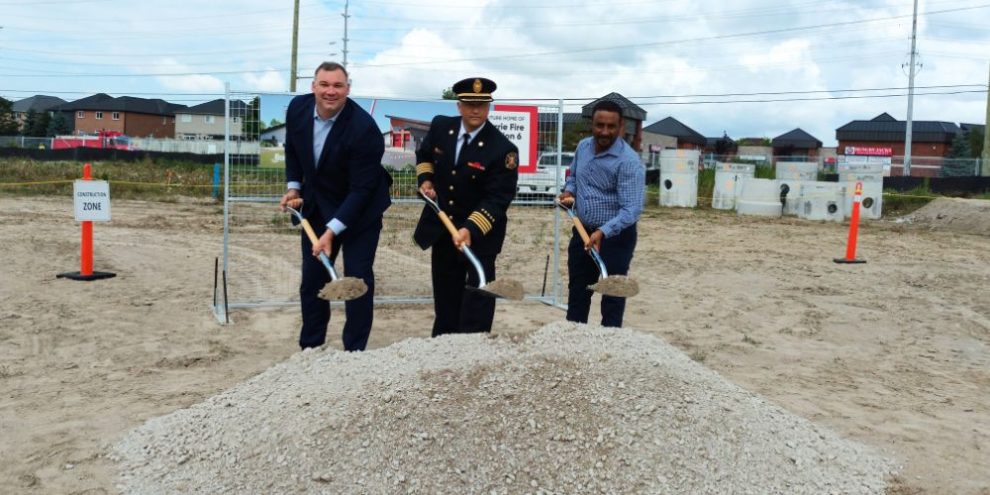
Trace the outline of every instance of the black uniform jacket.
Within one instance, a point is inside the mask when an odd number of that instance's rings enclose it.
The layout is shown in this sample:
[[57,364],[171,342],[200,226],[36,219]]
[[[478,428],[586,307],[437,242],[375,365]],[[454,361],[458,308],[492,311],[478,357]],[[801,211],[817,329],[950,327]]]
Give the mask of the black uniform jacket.
[[[500,252],[506,232],[506,211],[515,196],[518,177],[518,149],[489,120],[478,134],[461,151],[458,163],[454,163],[457,141],[461,123],[461,117],[436,116],[417,152],[417,186],[430,179],[433,183],[440,209],[450,217],[457,228],[468,228],[471,234],[471,250],[479,255],[492,255]],[[450,235],[433,210],[428,205],[424,208],[414,234],[415,242],[425,250],[442,238],[449,240]]]

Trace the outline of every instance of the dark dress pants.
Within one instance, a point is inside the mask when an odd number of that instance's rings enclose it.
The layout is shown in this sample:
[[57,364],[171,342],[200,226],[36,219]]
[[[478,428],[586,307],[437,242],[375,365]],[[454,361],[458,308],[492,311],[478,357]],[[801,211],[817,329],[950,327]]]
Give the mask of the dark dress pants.
[[[566,319],[573,322],[587,323],[589,315],[593,291],[586,288],[599,280],[600,273],[597,265],[591,257],[584,249],[584,243],[576,229],[572,229],[572,238],[568,246],[568,304]],[[637,240],[636,223],[622,231],[618,235],[602,240],[600,253],[609,275],[627,275]],[[602,327],[622,327],[626,298],[603,295],[601,301]]]
[[[472,287],[478,287],[479,281],[476,270],[467,258],[454,245],[449,237],[444,236],[431,247],[431,266],[435,315],[432,331],[432,337],[449,333],[474,333],[491,331],[495,309],[495,298],[483,295],[478,291],[465,288],[466,283]],[[495,280],[495,260],[497,255],[476,255],[483,268],[487,280]]]
[[[374,286],[374,275],[373,266],[382,226],[381,218],[376,222],[359,230],[349,228],[334,239],[330,260],[335,260],[339,252],[343,250],[343,273],[337,275],[364,279],[368,287],[367,293],[356,299],[345,302],[345,321],[342,332],[343,348],[348,351],[358,351],[366,348],[373,321]],[[303,232],[302,239],[302,280],[300,291],[303,324],[300,334],[299,344],[302,349],[324,345],[330,317],[330,302],[319,298],[318,293],[332,279],[318,257],[311,256],[312,244]],[[326,226],[311,222],[318,236],[326,230]]]

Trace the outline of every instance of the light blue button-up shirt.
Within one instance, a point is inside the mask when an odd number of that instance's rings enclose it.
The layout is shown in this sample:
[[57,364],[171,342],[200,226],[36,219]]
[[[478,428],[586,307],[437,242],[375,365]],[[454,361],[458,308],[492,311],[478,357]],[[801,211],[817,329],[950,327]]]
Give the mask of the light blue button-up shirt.
[[618,138],[608,150],[595,154],[594,138],[588,137],[579,142],[564,190],[574,195],[576,213],[589,231],[600,228],[606,237],[611,237],[637,222],[642,212],[645,192],[645,168],[638,155],[623,139]]
[[[313,141],[314,165],[318,167],[320,158],[326,141],[334,123],[335,116],[327,119],[322,119],[317,112],[316,106],[314,103],[313,112],[314,121],[313,126]],[[327,222],[327,228],[331,229],[337,236],[346,229],[346,225],[335,218]],[[287,189],[301,189],[301,183],[294,181],[290,181],[287,185]]]

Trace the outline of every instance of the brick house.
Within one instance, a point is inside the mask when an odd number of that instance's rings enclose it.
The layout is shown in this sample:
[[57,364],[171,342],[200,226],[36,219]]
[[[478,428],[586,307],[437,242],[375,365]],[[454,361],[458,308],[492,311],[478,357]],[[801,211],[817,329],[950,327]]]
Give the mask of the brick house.
[[91,96],[56,106],[51,110],[61,112],[75,134],[94,134],[104,131],[116,131],[132,137],[174,138],[175,133],[175,115],[177,110],[186,109],[185,105],[173,104],[160,99],[149,99],[126,96],[112,97],[102,92]]

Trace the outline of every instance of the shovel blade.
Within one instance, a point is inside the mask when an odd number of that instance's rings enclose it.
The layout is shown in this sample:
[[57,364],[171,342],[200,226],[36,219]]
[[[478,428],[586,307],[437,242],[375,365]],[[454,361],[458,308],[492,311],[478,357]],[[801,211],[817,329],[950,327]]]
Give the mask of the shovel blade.
[[521,283],[512,279],[501,278],[492,281],[481,287],[476,288],[472,287],[468,287],[468,289],[477,291],[484,295],[492,297],[499,297],[511,300],[522,300],[524,295],[523,287]]
[[639,292],[639,286],[636,280],[623,275],[611,275],[601,279],[595,284],[589,286],[589,289],[604,295],[619,297],[635,297]]
[[318,297],[330,301],[339,300],[346,301],[355,299],[361,297],[367,292],[368,288],[366,284],[362,279],[351,277],[344,277],[326,284],[323,289],[319,292]]

